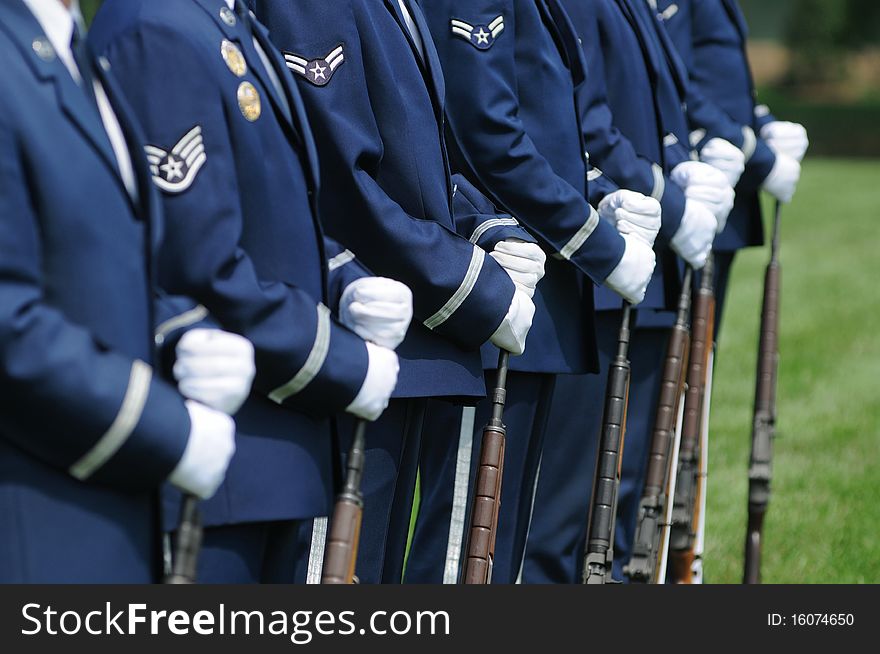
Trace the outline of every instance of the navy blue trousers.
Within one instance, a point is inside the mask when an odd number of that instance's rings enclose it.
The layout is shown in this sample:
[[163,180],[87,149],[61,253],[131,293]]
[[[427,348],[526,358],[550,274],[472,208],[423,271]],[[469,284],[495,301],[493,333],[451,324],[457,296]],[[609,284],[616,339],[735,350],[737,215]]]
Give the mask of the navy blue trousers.
[[197,583],[209,584],[295,583],[308,553],[308,542],[301,538],[301,521],[276,521],[211,527],[205,528],[203,545],[199,559]]
[[[437,401],[430,402],[427,413],[420,462],[420,506],[405,575],[406,583],[457,583],[466,539],[466,527],[475,471],[479,460],[482,431],[490,416],[491,404],[485,399],[474,408],[464,408]],[[514,583],[518,577],[532,513],[535,485],[537,479],[555,375],[511,372],[508,378],[506,410],[504,416],[507,432],[501,505],[496,543],[492,583]],[[493,388],[496,382],[496,371],[486,371],[487,388]]]
[[[616,353],[617,337],[622,315],[619,311],[597,312],[597,332],[601,372],[596,375],[558,376],[547,430],[542,467],[525,557],[522,579],[523,583],[579,583],[583,556],[608,368]],[[622,566],[629,558],[647,459],[660,382],[660,371],[665,354],[668,330],[640,328],[634,331],[629,352],[632,372],[615,540],[615,578],[620,579]]]

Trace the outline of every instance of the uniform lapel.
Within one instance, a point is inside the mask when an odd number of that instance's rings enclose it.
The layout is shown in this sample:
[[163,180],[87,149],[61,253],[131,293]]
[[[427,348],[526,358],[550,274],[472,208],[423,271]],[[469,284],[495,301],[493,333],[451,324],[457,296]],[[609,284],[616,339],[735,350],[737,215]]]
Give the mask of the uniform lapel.
[[662,52],[662,56],[666,59],[682,101],[687,98],[689,75],[665,27],[655,13],[645,5],[641,14],[636,14],[650,23],[645,29],[652,29],[657,36]]
[[[230,10],[225,0],[193,0],[208,14],[223,33],[226,39],[235,43],[243,52],[250,72],[259,80],[279,115],[285,116],[284,106],[274,85],[264,69],[260,58],[253,44],[252,35],[233,10]],[[220,56],[219,43],[217,55]]]

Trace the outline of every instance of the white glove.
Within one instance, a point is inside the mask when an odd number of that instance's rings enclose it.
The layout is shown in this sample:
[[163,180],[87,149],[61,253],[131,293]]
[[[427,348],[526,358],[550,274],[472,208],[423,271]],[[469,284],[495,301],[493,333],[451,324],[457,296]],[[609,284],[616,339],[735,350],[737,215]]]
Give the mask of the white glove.
[[695,200],[701,203],[711,211],[717,220],[717,233],[724,231],[729,214],[733,208],[735,193],[726,175],[719,170],[707,164],[700,162],[685,162],[675,167],[671,174],[672,181],[682,187],[688,200]]
[[637,235],[652,247],[661,226],[662,209],[660,203],[654,199],[633,191],[625,190],[619,190],[605,197],[599,204],[597,210],[601,218],[613,224],[619,233]]
[[637,234],[621,234],[626,246],[622,259],[605,281],[606,286],[620,295],[631,304],[635,305],[643,301],[656,264],[656,256],[650,244]]
[[507,239],[496,244],[490,255],[509,275],[518,289],[525,293],[531,298],[534,294],[537,284],[543,277],[545,273],[546,253],[536,244],[527,242],[517,239]]
[[178,383],[179,391],[183,396],[233,416],[248,397],[255,374],[254,351],[253,345],[242,336],[215,329],[193,329],[184,334],[176,348],[176,359],[173,369],[173,374]]
[[763,188],[783,203],[790,203],[796,191],[801,172],[801,167],[797,160],[780,152],[776,157],[776,161],[770,173],[763,183]]
[[671,240],[670,247],[690,265],[697,270],[703,268],[710,253],[717,231],[717,221],[711,211],[701,203],[690,199],[686,201],[684,216],[679,228]]
[[535,312],[535,306],[528,294],[518,288],[514,292],[513,299],[506,316],[499,327],[491,337],[489,342],[515,356],[523,354],[528,333],[531,327]]
[[700,153],[701,161],[710,165],[724,173],[731,187],[736,187],[745,169],[745,155],[741,150],[728,141],[720,138],[713,138],[707,142]]
[[182,457],[168,479],[170,483],[183,491],[194,495],[204,500],[213,496],[223,481],[228,467],[235,450],[235,423],[226,413],[209,408],[192,400],[187,400],[185,404],[189,414],[191,425],[189,438]]
[[774,121],[764,126],[761,130],[761,136],[775,154],[785,154],[793,158],[800,163],[803,159],[809,146],[809,141],[806,129],[801,124],[783,121]]
[[359,279],[349,284],[343,291],[340,301],[340,321],[365,340],[393,350],[404,340],[413,315],[413,300],[411,290],[404,284],[394,280],[380,277],[369,277]]
[[355,398],[346,409],[348,413],[369,421],[374,421],[379,418],[388,405],[392,394],[396,386],[399,370],[399,363],[397,355],[393,350],[372,343],[366,342],[369,360],[367,373],[361,388]]

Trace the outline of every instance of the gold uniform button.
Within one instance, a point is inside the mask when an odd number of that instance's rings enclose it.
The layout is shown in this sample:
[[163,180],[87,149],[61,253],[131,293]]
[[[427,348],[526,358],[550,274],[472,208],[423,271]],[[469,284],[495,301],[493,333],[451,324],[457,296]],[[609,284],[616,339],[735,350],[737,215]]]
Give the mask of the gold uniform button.
[[234,44],[228,40],[224,40],[221,45],[221,54],[229,70],[238,77],[243,77],[247,71],[247,65],[241,50]]
[[258,90],[249,82],[244,81],[239,85],[237,93],[237,98],[240,109],[244,117],[249,121],[254,122],[261,116],[261,100]]

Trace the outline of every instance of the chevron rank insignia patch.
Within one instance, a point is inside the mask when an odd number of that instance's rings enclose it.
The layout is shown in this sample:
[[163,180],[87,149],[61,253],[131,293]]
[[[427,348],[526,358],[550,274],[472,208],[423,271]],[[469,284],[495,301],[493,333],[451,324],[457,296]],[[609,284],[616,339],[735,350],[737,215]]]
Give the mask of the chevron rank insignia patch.
[[169,150],[151,145],[146,145],[145,150],[154,183],[160,190],[170,194],[179,194],[190,188],[200,170],[206,162],[207,158],[203,141],[201,126],[197,125],[189,131]]
[[452,33],[467,41],[472,45],[479,50],[487,50],[492,47],[505,28],[503,15],[499,15],[492,21],[486,25],[478,25],[474,26],[458,19],[451,19],[451,25]]
[[344,44],[339,44],[325,56],[314,59],[308,59],[302,56],[287,51],[283,53],[288,68],[314,85],[320,87],[326,86],[330,81],[338,68],[344,61]]

